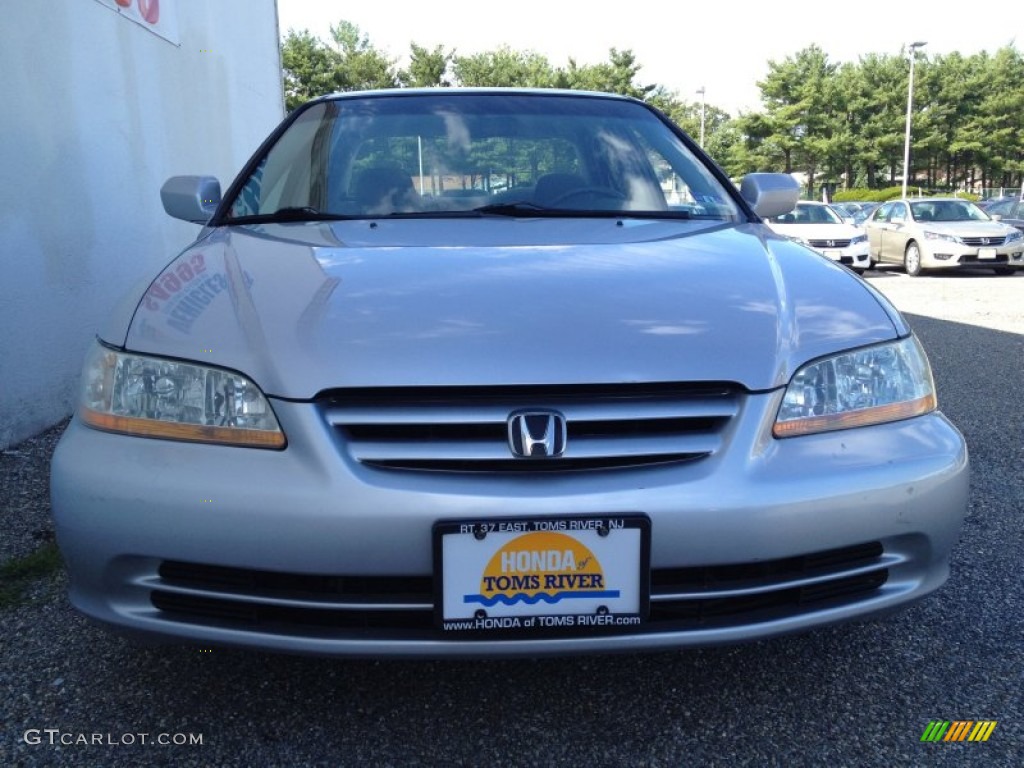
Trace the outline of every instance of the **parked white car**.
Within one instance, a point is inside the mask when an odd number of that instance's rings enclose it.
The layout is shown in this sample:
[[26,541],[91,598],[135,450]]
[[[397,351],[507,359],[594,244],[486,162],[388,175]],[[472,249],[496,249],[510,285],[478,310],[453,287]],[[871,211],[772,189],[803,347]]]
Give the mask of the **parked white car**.
[[863,230],[846,222],[832,207],[825,203],[805,201],[799,202],[793,211],[767,220],[768,225],[777,233],[804,244],[826,257],[850,267],[859,273],[871,267],[867,237]]

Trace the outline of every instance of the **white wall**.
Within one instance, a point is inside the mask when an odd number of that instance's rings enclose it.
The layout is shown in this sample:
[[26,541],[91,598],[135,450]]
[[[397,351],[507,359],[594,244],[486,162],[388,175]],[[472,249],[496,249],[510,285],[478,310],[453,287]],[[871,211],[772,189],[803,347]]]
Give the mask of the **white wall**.
[[169,218],[162,210],[158,189],[168,176],[180,174],[216,174],[224,188],[284,114],[275,0],[163,0],[162,5],[177,16],[177,46],[94,0],[58,0],[54,2],[5,2],[0,26],[0,450],[40,431],[73,411],[81,360],[89,341],[123,293],[186,246],[200,228]]

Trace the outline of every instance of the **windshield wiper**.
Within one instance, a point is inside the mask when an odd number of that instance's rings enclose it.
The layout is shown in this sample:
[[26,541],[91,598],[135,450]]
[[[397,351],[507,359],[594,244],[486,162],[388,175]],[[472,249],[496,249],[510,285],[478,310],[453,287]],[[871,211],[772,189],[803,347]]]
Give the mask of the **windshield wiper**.
[[583,209],[547,207],[528,201],[516,201],[512,202],[490,204],[471,209],[473,213],[488,215],[535,218],[539,217],[560,218],[620,218],[624,216],[632,216],[634,212],[625,212],[620,210],[604,209]]
[[472,209],[474,213],[516,217],[550,217],[573,218],[629,218],[652,219],[690,219],[695,218],[691,212],[686,210],[637,210],[549,208],[527,201],[515,201],[517,202],[499,203],[482,206]]
[[313,207],[299,207],[283,207],[272,213],[241,216],[226,219],[224,223],[233,224],[270,223],[316,221],[348,220],[356,217],[347,215],[324,213]]
[[565,211],[549,208],[527,201],[509,201],[511,202],[495,203],[477,207],[471,210],[476,213],[515,217],[520,216],[555,215],[564,215]]

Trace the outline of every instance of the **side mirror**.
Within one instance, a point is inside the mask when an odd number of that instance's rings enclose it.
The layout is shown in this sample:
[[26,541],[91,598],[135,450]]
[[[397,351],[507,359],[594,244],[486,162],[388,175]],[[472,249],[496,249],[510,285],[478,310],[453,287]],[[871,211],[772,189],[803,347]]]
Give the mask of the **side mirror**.
[[160,194],[164,209],[172,217],[198,224],[206,224],[221,202],[221,191],[219,181],[213,176],[175,176],[167,180],[161,188]]
[[793,211],[800,196],[800,185],[790,174],[776,173],[751,173],[742,178],[740,188],[741,196],[750,204],[756,214],[764,219]]
[[992,214],[991,213],[990,218],[995,221],[1001,221],[1003,217],[1001,214]]

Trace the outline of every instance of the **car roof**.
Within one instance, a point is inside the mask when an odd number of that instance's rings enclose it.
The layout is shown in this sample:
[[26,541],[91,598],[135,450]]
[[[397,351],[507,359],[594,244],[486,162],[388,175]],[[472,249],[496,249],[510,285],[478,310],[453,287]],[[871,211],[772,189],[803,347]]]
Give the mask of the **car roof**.
[[449,88],[423,87],[421,88],[398,88],[337,92],[324,95],[310,101],[313,102],[354,98],[377,97],[402,98],[429,96],[454,96],[459,97],[475,95],[525,95],[600,98],[624,101],[629,101],[645,104],[642,100],[626,95],[596,91],[548,88],[484,87],[465,87]]
[[902,198],[889,202],[905,202],[909,203],[924,202],[949,202],[972,203],[975,202],[964,198],[949,196],[937,196],[933,197],[924,197]]

